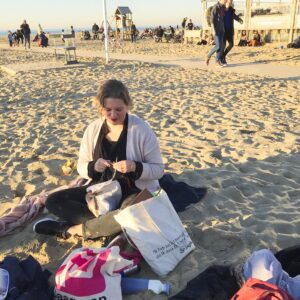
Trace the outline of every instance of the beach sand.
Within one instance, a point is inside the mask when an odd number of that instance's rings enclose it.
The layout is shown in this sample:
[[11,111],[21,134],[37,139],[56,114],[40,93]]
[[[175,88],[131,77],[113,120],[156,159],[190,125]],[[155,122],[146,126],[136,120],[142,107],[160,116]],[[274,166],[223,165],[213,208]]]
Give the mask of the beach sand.
[[[103,59],[91,58],[80,58],[86,66],[75,68],[48,69],[20,72],[13,76],[0,71],[0,182],[0,214],[5,213],[26,195],[32,195],[67,183],[77,175],[66,176],[62,174],[61,167],[67,159],[76,159],[81,138],[87,125],[98,116],[91,102],[101,80],[115,78],[124,82],[129,88],[134,104],[132,112],[149,122],[158,136],[167,172],[173,174],[176,179],[197,186],[206,186],[210,190],[203,200],[179,215],[196,245],[196,250],[185,259],[163,280],[171,282],[173,294],[184,288],[187,282],[213,263],[221,264],[230,263],[248,256],[252,251],[267,247],[275,251],[300,242],[300,219],[299,215],[300,193],[300,104],[299,80],[276,79],[230,73],[223,74],[215,70],[186,69],[178,67],[153,65],[149,63],[116,60],[105,66]],[[87,242],[73,238],[65,241],[52,237],[35,235],[32,231],[32,223],[1,239],[0,246],[0,260],[9,254],[24,258],[31,254],[46,268],[54,273],[68,253],[82,245],[97,247],[101,246],[101,241]],[[268,60],[278,64],[291,64],[300,66],[298,52],[282,48],[277,56],[267,48],[245,49],[235,47],[231,56],[242,61]],[[164,55],[174,46],[172,55],[181,56],[202,55],[199,46],[159,45],[147,41],[134,46],[127,42],[122,52]],[[40,62],[42,66],[55,58],[52,54],[4,50],[0,50],[0,65]],[[167,299],[148,291],[125,299]],[[158,278],[144,262],[139,277]],[[87,48],[94,52],[92,46],[92,42]],[[39,216],[46,216],[46,211]]]

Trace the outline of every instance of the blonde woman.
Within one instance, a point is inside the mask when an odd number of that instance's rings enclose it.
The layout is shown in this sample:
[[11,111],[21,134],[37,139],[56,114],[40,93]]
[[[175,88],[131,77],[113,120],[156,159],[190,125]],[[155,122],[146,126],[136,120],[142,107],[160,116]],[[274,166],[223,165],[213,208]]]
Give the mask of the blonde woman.
[[[101,116],[89,125],[84,133],[80,148],[77,170],[82,177],[89,180],[89,185],[111,179],[115,171],[122,190],[122,201],[120,209],[129,205],[135,195],[144,188],[155,192],[159,187],[158,179],[163,176],[164,168],[158,141],[153,131],[148,124],[138,117],[129,113],[132,101],[126,86],[122,82],[115,80],[107,80],[99,88],[96,96],[96,100]],[[46,202],[47,210],[61,220],[44,219],[37,222],[34,226],[34,231],[40,234],[53,235],[58,235],[66,238],[71,235],[77,235],[92,239],[104,236],[109,236],[117,233],[122,230],[113,217],[118,211],[110,212],[103,216],[95,217],[88,207],[86,200],[86,186],[57,192],[50,195]]]

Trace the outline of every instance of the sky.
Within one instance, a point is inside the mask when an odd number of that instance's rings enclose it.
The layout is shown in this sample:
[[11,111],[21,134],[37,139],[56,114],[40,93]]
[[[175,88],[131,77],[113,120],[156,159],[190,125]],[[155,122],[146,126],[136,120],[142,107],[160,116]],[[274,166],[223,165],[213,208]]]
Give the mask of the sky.
[[[41,24],[43,29],[69,29],[71,24],[76,29],[85,29],[90,30],[95,21],[99,26],[103,19],[103,0],[0,0],[0,30],[15,30],[20,26],[25,18],[33,31],[38,29],[38,24]],[[133,20],[137,27],[157,26],[180,25],[183,17],[191,18],[196,25],[201,25],[201,0],[106,0],[108,20],[112,17],[115,11],[118,6],[129,6],[133,14]]]

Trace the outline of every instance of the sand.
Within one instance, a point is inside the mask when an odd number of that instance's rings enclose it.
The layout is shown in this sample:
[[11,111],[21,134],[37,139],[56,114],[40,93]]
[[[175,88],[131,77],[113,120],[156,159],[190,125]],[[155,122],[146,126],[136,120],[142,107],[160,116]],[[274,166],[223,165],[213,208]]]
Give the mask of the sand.
[[[213,263],[229,263],[248,256],[252,251],[267,247],[275,251],[299,243],[300,231],[299,203],[300,199],[300,104],[299,80],[277,79],[231,73],[223,74],[217,70],[187,69],[169,66],[159,66],[148,63],[114,60],[107,66],[101,58],[80,58],[85,67],[26,70],[26,64],[40,62],[41,66],[54,61],[54,54],[4,50],[0,50],[0,65],[21,64],[27,72],[20,72],[13,76],[0,71],[0,203],[0,215],[6,212],[25,195],[30,195],[62,185],[73,179],[76,175],[64,176],[60,168],[67,159],[76,159],[84,128],[98,116],[91,103],[100,80],[112,78],[122,80],[129,88],[134,104],[132,112],[150,123],[159,139],[167,173],[173,174],[175,178],[195,186],[206,186],[209,190],[208,195],[199,203],[189,208],[180,215],[196,246],[196,250],[191,254],[169,275],[163,280],[171,282],[173,294],[184,288],[187,282]],[[87,242],[75,238],[65,241],[52,237],[40,236],[32,233],[32,223],[0,239],[0,260],[9,255],[15,255],[22,259],[31,254],[46,268],[54,273],[67,254],[82,245],[101,246],[101,241]],[[273,50],[269,46],[265,48],[248,49],[235,47],[231,56],[249,62],[265,60],[278,64],[291,64],[299,66],[299,51],[287,49]],[[201,46],[164,44],[160,45],[147,41],[134,46],[130,43],[124,44],[122,52],[155,55],[195,56],[205,52]],[[166,299],[165,295],[155,296],[150,291],[124,299]],[[158,278],[147,266],[143,263],[141,277]],[[81,46],[93,53],[96,42]]]

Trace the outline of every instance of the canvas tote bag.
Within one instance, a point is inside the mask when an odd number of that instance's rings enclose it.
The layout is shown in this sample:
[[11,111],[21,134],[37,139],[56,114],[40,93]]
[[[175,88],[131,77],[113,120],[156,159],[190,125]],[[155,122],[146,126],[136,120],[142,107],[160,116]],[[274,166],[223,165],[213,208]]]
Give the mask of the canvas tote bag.
[[120,254],[120,250],[118,246],[114,246],[110,248],[80,248],[73,251],[65,260],[56,272],[55,279],[55,299],[84,300],[90,299],[113,300],[122,300],[121,285],[121,276],[120,272],[134,265],[134,260],[130,260],[123,258]]
[[115,217],[116,221],[120,224],[123,230],[131,239],[154,272],[161,276],[164,276],[174,269],[181,260],[195,248],[193,243],[171,203],[165,191],[161,189],[157,195],[149,199],[126,208],[120,211]]

